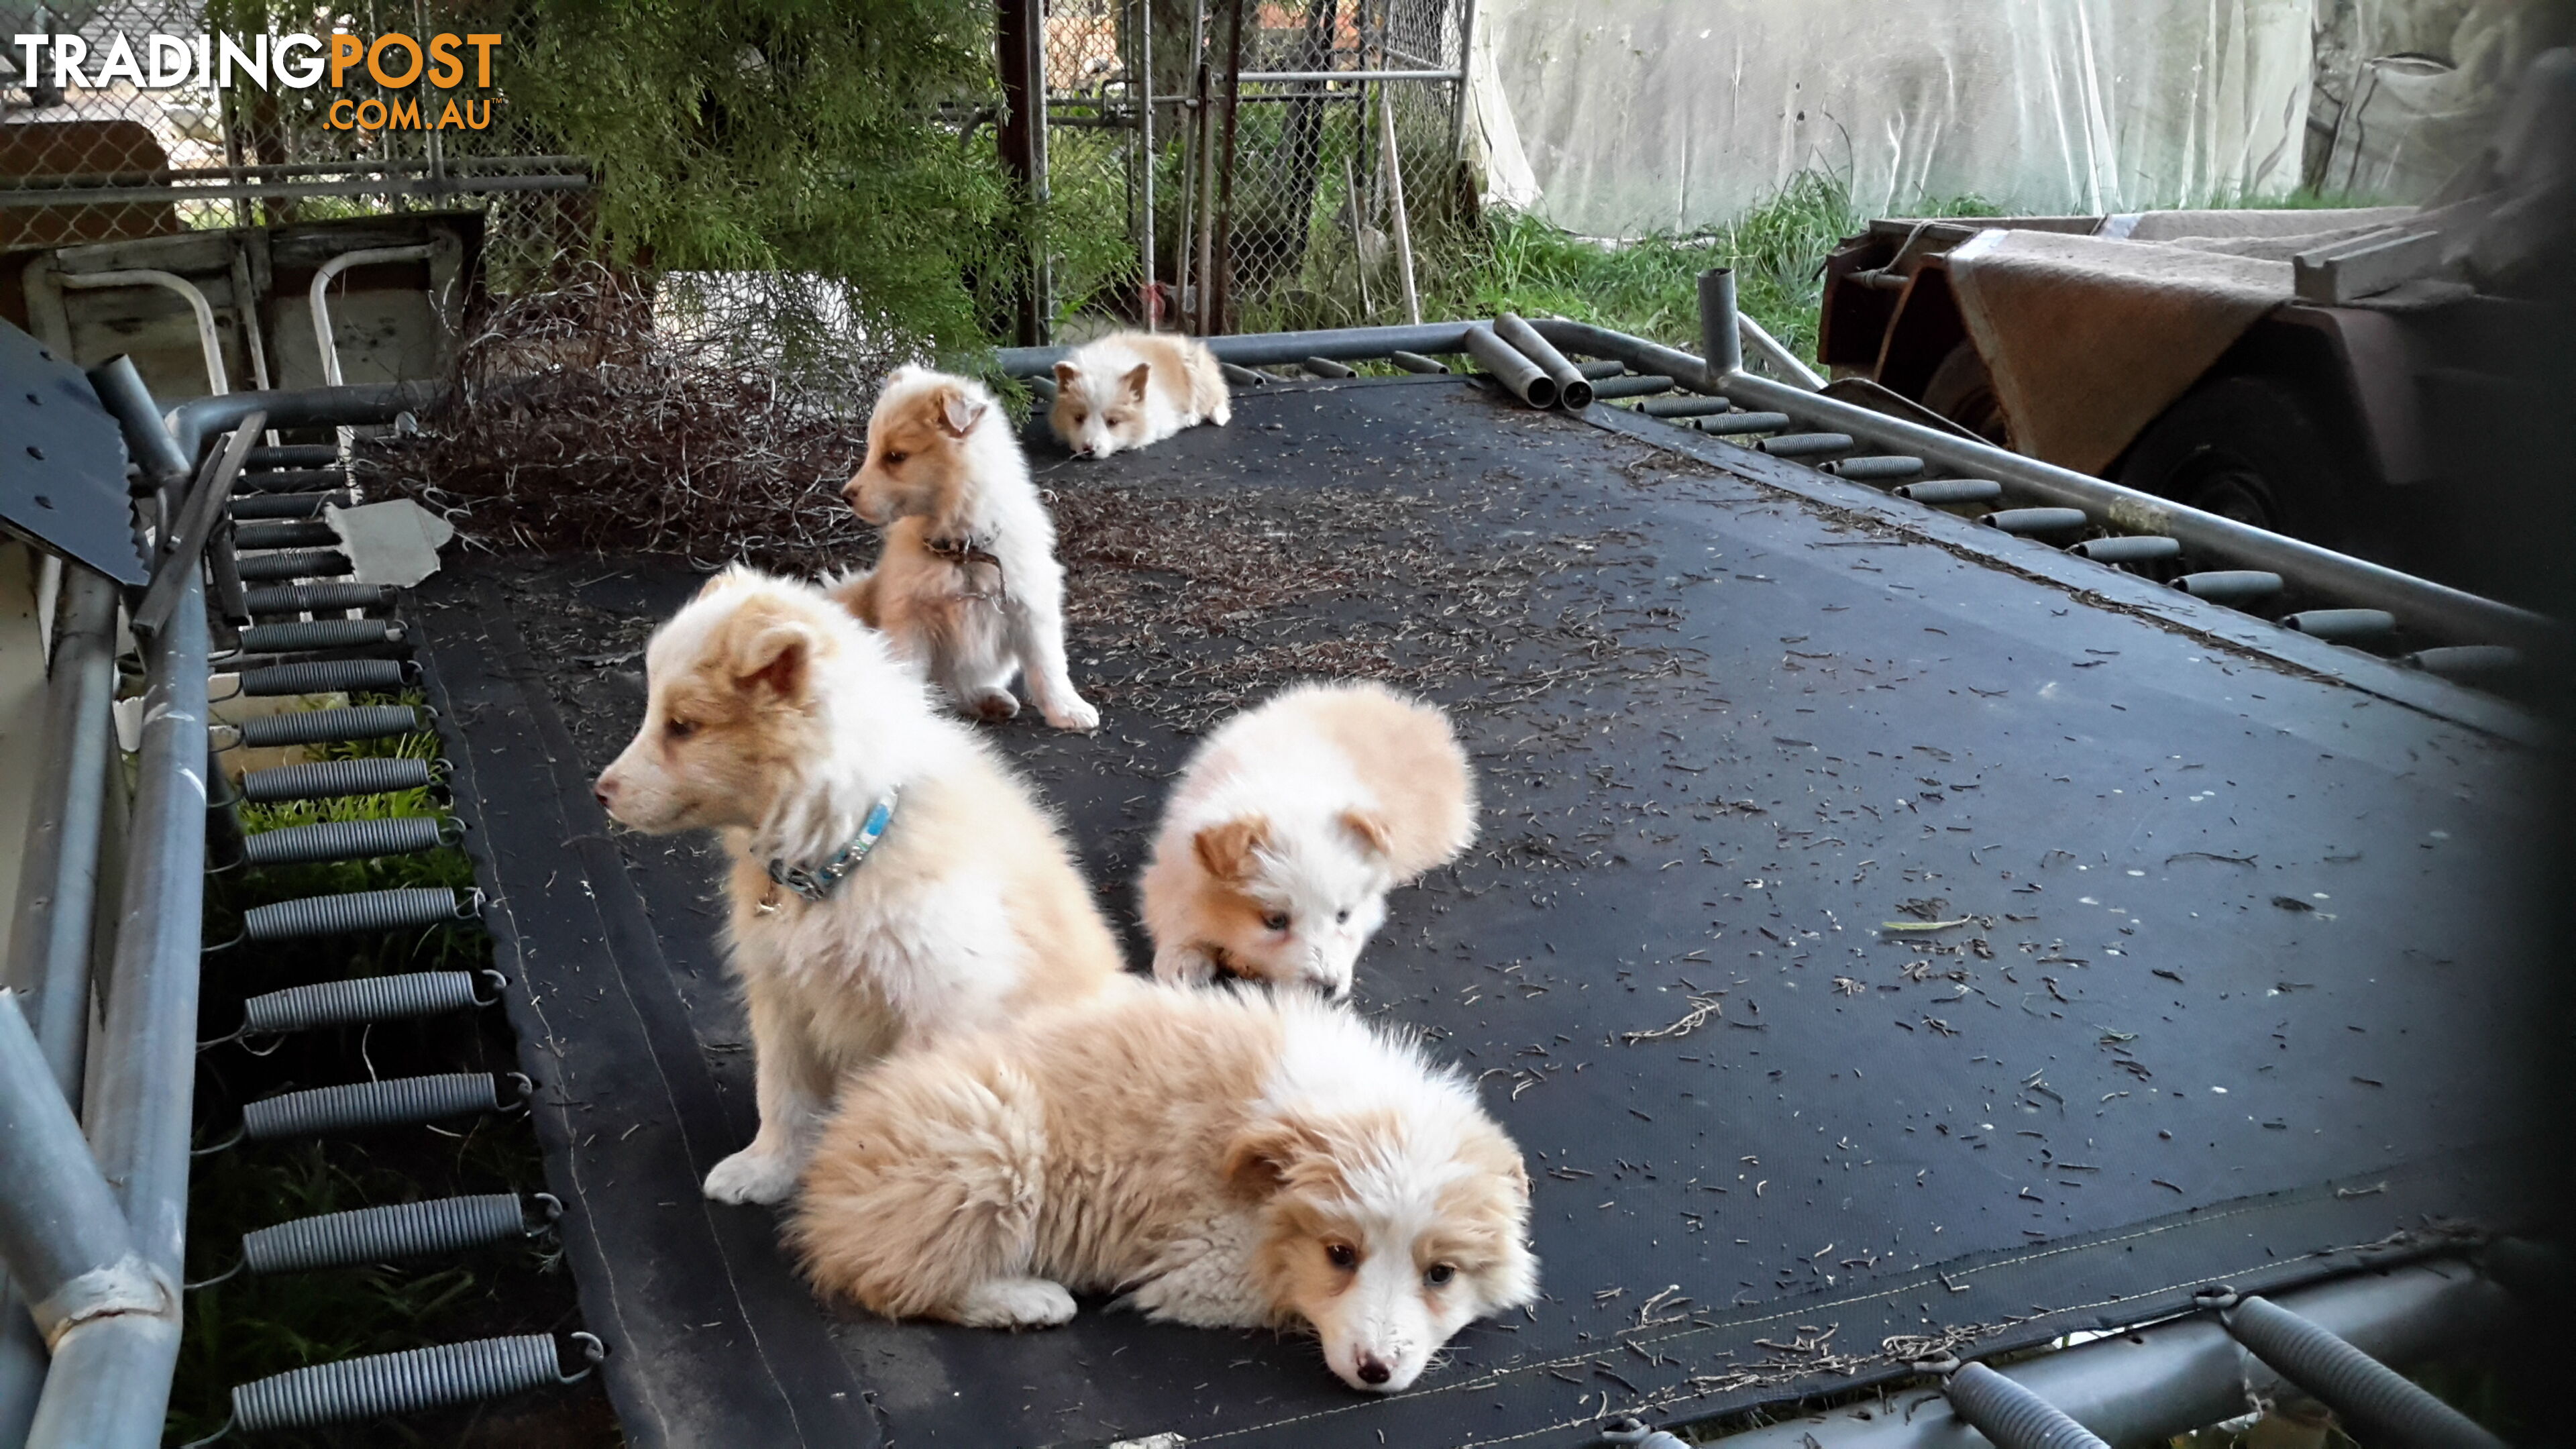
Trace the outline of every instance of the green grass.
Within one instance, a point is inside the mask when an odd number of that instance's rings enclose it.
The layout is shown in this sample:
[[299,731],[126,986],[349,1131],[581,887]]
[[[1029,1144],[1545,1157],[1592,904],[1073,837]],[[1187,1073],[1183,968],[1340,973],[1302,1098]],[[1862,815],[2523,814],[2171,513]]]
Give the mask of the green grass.
[[[1729,224],[1690,233],[1661,233],[1614,245],[1574,236],[1532,216],[1497,212],[1472,223],[1416,225],[1417,275],[1426,319],[1491,316],[1506,309],[1528,316],[1560,315],[1697,351],[1696,275],[1722,265],[1737,271],[1739,306],[1801,357],[1813,358],[1823,260],[1841,239],[1864,229],[1871,215],[1855,205],[1842,176],[1813,169],[1792,177],[1778,192]],[[1352,270],[1346,265],[1335,278],[1285,295],[1244,319],[1246,329],[1361,325],[1403,321],[1391,268],[1370,276],[1370,306],[1361,306]],[[1899,210],[1908,215],[1970,216],[1998,214],[1979,197],[1931,198]]]

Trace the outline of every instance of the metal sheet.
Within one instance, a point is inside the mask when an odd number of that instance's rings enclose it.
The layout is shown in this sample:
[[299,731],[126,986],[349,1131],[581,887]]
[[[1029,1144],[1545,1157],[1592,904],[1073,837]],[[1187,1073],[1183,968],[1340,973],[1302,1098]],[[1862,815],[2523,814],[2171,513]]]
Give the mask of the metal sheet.
[[0,320],[0,524],[123,584],[141,586],[149,576],[136,544],[124,478],[126,455],[118,428],[79,369],[18,328]]
[[[1330,553],[1350,579],[1139,647],[1106,590],[1176,587],[1177,568],[1110,570],[1068,525],[1078,681],[1109,719],[1099,737],[1064,738],[1027,719],[992,733],[1066,813],[1105,908],[1122,927],[1165,777],[1259,659],[1370,659],[1454,707],[1483,777],[1484,839],[1467,861],[1402,894],[1360,970],[1360,1009],[1429,1030],[1530,1153],[1546,1298],[1531,1316],[1471,1328],[1418,1390],[1387,1400],[1346,1393],[1296,1338],[1177,1329],[1089,1310],[1066,1330],[1018,1336],[871,1321],[814,1306],[769,1248],[771,1214],[700,1203],[694,1175],[751,1132],[747,1041],[715,948],[709,843],[606,837],[577,794],[641,712],[630,648],[697,583],[679,563],[584,560],[441,575],[417,610],[461,731],[459,794],[479,799],[498,894],[526,932],[529,1061],[569,1084],[549,1168],[585,1179],[567,1214],[590,1322],[637,1345],[614,1392],[633,1432],[649,1392],[823,1410],[860,1384],[890,1436],[914,1443],[1086,1443],[1175,1431],[1195,1444],[1577,1444],[1605,1413],[1690,1418],[1893,1375],[1926,1338],[1978,1355],[2177,1311],[2213,1277],[2261,1292],[2442,1247],[2427,1221],[2518,1222],[2529,1212],[2512,1163],[2535,1027],[2526,951],[2490,904],[2532,871],[2531,758],[2471,695],[2385,693],[2388,667],[2190,600],[2145,602],[2149,584],[1799,467],[1640,420],[1524,413],[1461,380],[1292,384],[1239,398],[1235,422],[1103,463],[1036,457],[1062,516],[1122,497],[1171,527],[1123,537],[1178,551],[1237,529],[1296,564]],[[768,1351],[804,1354],[827,1332],[849,1377],[727,1376],[709,1354],[751,1325]],[[555,911],[646,922],[533,950]],[[535,820],[523,774],[544,758],[559,803]],[[487,619],[527,632],[524,658],[481,641]],[[1667,1031],[1711,993],[1720,1009],[1689,1032]],[[566,730],[537,733],[512,691]],[[658,1026],[623,1028],[649,993]]]

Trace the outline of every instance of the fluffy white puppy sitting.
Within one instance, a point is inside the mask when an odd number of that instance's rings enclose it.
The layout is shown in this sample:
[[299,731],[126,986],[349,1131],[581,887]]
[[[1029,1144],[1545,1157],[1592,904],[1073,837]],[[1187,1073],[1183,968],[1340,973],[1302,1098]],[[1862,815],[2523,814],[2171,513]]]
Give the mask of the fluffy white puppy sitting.
[[789,1231],[815,1284],[882,1314],[1001,1328],[1056,1326],[1077,1312],[1070,1290],[1116,1290],[1153,1318],[1202,1326],[1312,1326],[1331,1370],[1354,1388],[1392,1393],[1412,1385],[1431,1355],[1468,1322],[1533,1300],[1537,1265],[1526,1244],[1530,1184],[1519,1152],[1456,1072],[1430,1066],[1419,1048],[1310,998],[1141,986],[894,1058],[850,1087],[814,1155]]
[[1205,421],[1224,427],[1231,418],[1230,393],[1217,359],[1202,341],[1175,335],[1122,331],[1082,346],[1053,368],[1058,392],[1049,419],[1056,437],[1075,453],[1100,458],[1155,443]]
[[1370,682],[1296,686],[1228,722],[1196,751],[1168,802],[1150,862],[1140,881],[1141,915],[1155,948],[1154,972],[1165,981],[1202,982],[1218,974],[1310,986],[1336,998],[1348,996],[1358,955],[1385,918],[1385,893],[1460,854],[1475,838],[1475,791],[1469,764],[1443,712]]
[[934,710],[919,677],[819,590],[738,567],[717,575],[649,643],[647,713],[634,739],[597,780],[595,794],[614,819],[649,834],[715,828],[731,852],[727,957],[744,990],[753,1042],[760,1127],[753,1143],[713,1166],[703,1189],[720,1202],[777,1202],[790,1191],[843,1076],[894,1049],[1109,989],[1130,989],[1116,944],[1054,820],[967,726]]
[[1011,718],[1019,707],[1010,687],[1014,676],[1024,674],[1034,701],[1051,726],[1085,733],[1098,727],[1099,715],[1070,681],[1063,637],[1063,572],[1054,555],[1054,526],[1031,480],[1018,438],[989,393],[974,381],[906,365],[890,375],[870,420],[867,458],[842,492],[860,518],[884,530],[878,567],[835,583],[832,594],[864,622],[885,631],[965,711],[991,721]]

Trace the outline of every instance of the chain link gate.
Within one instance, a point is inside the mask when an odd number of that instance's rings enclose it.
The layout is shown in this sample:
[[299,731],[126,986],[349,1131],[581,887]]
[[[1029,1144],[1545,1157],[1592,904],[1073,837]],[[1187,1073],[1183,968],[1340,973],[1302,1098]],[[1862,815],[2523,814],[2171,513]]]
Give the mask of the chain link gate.
[[1060,314],[1096,309],[1122,320],[1208,333],[1407,320],[1418,312],[1411,261],[1421,242],[1454,226],[1464,213],[1458,173],[1466,64],[1476,0],[1054,0],[1045,17],[1045,190],[1058,212],[1047,259]]

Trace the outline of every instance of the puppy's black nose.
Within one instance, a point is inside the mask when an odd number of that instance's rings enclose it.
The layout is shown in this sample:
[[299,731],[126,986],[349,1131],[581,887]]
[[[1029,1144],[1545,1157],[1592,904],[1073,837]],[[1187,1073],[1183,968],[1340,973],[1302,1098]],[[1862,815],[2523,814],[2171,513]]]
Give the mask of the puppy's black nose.
[[1358,1376],[1367,1384],[1376,1385],[1388,1382],[1393,1374],[1391,1368],[1387,1363],[1371,1353],[1363,1352],[1359,1357],[1357,1368]]

